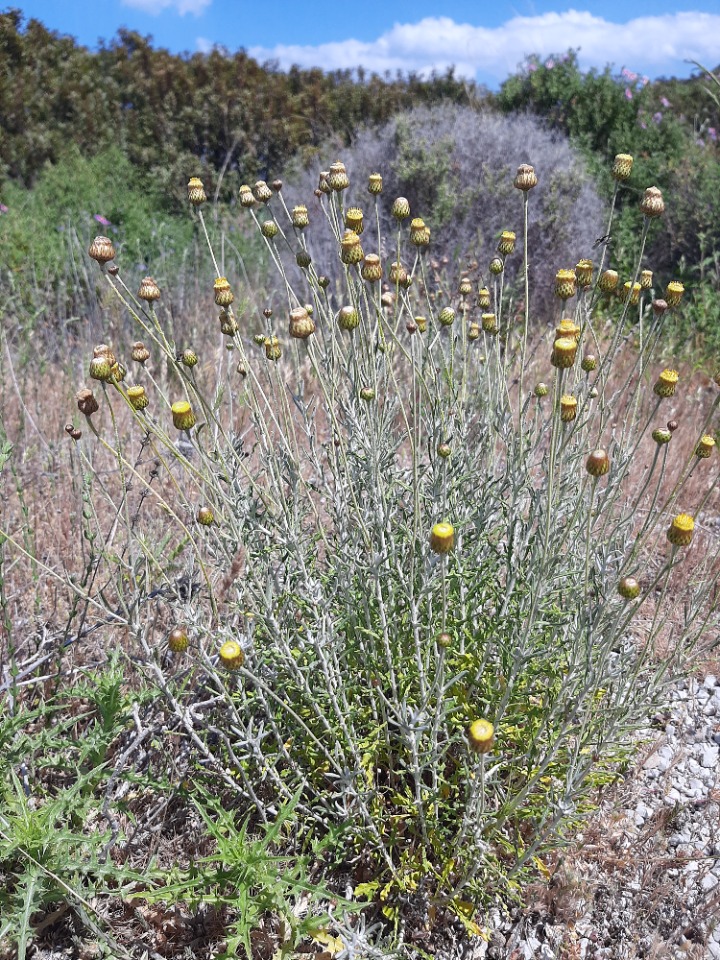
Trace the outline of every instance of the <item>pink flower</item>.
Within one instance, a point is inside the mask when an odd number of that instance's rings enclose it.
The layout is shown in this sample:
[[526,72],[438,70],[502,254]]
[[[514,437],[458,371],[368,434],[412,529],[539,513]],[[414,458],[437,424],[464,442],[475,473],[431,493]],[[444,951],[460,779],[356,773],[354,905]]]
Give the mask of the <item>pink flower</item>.
[[660,102],[663,107],[667,109],[671,106],[671,105],[668,99],[664,97],[662,97]]
[[530,63],[528,66],[528,71],[532,73],[536,71],[538,67],[536,63]]
[[631,82],[634,82],[638,80],[638,75],[631,71],[626,68],[622,68],[621,75]]
[[549,58],[545,63],[545,67],[548,69],[552,69],[555,65],[555,61],[551,58]]
[[656,124],[658,124],[662,121],[663,115],[661,112],[657,112],[653,115],[653,119]]
[[640,122],[640,127],[643,129],[647,129],[647,124],[643,121]]
[[94,214],[94,218],[97,222],[103,226],[110,226],[111,222],[103,216],[99,214]]
[[707,130],[707,134],[708,138],[714,142],[718,141],[717,140],[717,130],[713,127],[709,127]]
[[627,100],[632,100],[633,98],[633,93],[629,87],[626,87],[625,92],[625,96]]
[[0,214],[4,214],[8,212],[10,210],[9,209],[5,204],[1,203],[0,204]]

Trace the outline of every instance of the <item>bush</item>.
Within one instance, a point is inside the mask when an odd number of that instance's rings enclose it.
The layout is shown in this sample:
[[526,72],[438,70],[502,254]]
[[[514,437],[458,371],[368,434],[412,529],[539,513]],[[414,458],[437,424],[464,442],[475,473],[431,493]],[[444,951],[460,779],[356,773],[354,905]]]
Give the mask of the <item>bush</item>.
[[[383,195],[380,207],[380,253],[393,260],[397,229],[389,208],[397,195],[409,199],[412,217],[420,216],[433,226],[433,259],[448,260],[483,284],[492,284],[488,268],[502,230],[522,231],[522,210],[511,180],[518,163],[530,162],[543,171],[530,208],[529,239],[533,321],[547,312],[551,300],[554,271],[558,262],[573,267],[580,258],[591,256],[594,241],[605,232],[603,206],[588,180],[584,166],[564,138],[550,133],[540,122],[528,117],[505,117],[466,108],[445,106],[441,108],[423,108],[399,115],[379,131],[362,132],[343,156],[353,184],[346,205],[368,206],[366,178],[371,172],[383,170]],[[299,176],[287,176],[288,204],[306,203],[314,220],[322,220],[322,210],[311,200],[318,176],[317,164]],[[339,274],[334,249],[328,239],[313,236],[308,243],[319,273]],[[520,298],[520,254],[507,260],[504,284]],[[378,251],[374,224],[368,224],[368,250]]]
[[[338,266],[338,289],[321,283],[312,264],[299,284],[287,284],[278,250],[307,246],[303,229],[292,229],[282,193],[271,196],[260,217],[278,225],[263,240],[279,271],[285,309],[239,329],[227,283],[218,277],[214,289],[235,374],[213,357],[178,356],[178,345],[150,306],[134,300],[131,312],[152,353],[127,381],[101,350],[92,365],[101,410],[88,416],[75,449],[83,474],[92,479],[100,450],[109,451],[118,469],[87,502],[111,500],[113,537],[90,558],[100,584],[91,601],[123,628],[128,659],[157,690],[157,709],[186,740],[187,779],[198,768],[213,781],[223,810],[273,823],[291,803],[299,835],[327,840],[307,869],[328,884],[340,881],[399,933],[405,918],[432,928],[460,924],[477,936],[483,903],[516,894],[542,854],[567,838],[592,807],[592,796],[630,756],[632,730],[643,721],[708,624],[718,568],[698,543],[693,520],[708,499],[687,483],[707,469],[695,440],[688,457],[677,457],[670,432],[648,434],[663,421],[678,375],[655,366],[649,346],[661,340],[664,320],[640,300],[641,348],[624,356],[620,349],[629,303],[608,336],[598,325],[592,281],[555,311],[574,325],[558,342],[508,315],[497,290],[480,323],[474,290],[430,295],[428,253],[410,243],[406,225],[395,232],[406,274],[396,273],[392,291],[361,278],[359,264]],[[322,199],[310,236],[327,231],[333,266],[375,234],[370,204],[363,234],[344,235],[345,191]],[[276,831],[277,856],[294,857],[295,845]],[[655,651],[668,621],[675,625],[664,657]],[[500,196],[513,196],[521,223],[524,193],[497,186]],[[600,355],[594,364],[579,361],[587,349]],[[544,200],[530,191],[529,208]]]

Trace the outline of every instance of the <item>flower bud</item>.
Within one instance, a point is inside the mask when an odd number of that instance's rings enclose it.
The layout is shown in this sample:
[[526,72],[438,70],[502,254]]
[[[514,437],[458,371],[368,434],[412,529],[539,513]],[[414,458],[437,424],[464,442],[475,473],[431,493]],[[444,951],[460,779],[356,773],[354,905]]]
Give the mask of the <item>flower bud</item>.
[[207,201],[207,197],[204,188],[203,182],[198,177],[192,177],[188,182],[187,187],[188,195],[188,199],[191,204],[198,207]]
[[205,526],[211,526],[214,521],[214,517],[213,512],[209,506],[203,506],[198,509],[196,520],[199,524]]
[[112,242],[109,238],[102,236],[96,236],[90,246],[88,252],[89,256],[100,264],[104,264],[115,258],[116,254]]
[[392,216],[400,222],[410,216],[410,206],[408,200],[403,197],[397,197],[392,204],[391,212]]
[[672,432],[666,428],[657,428],[652,433],[653,440],[659,445],[663,445],[669,443],[672,437]]
[[447,522],[441,522],[434,525],[431,530],[429,543],[431,551],[443,555],[448,553],[454,548],[455,535],[453,526]]
[[368,179],[368,190],[370,194],[378,196],[382,191],[383,183],[382,176],[378,173],[372,173]]
[[76,393],[77,406],[80,412],[86,416],[90,416],[98,410],[99,406],[92,390],[84,388]]
[[684,285],[678,281],[672,281],[667,284],[665,295],[665,300],[668,307],[675,307],[680,303],[684,294]]
[[97,356],[90,359],[89,376],[93,379],[103,382],[112,382],[114,378],[113,371],[115,363],[114,358],[110,358],[106,356]]
[[268,239],[272,239],[278,234],[279,230],[277,223],[274,220],[270,219],[264,221],[261,225],[261,231],[264,237]]
[[502,273],[504,269],[504,265],[503,261],[499,257],[495,257],[490,261],[489,266],[490,273],[494,276],[498,276]]
[[329,173],[328,182],[332,190],[339,192],[349,187],[349,180],[345,166],[342,162],[337,161],[330,166]]
[[168,637],[168,648],[172,653],[181,654],[187,650],[189,645],[189,638],[187,633],[183,628],[175,627],[170,633]]
[[555,367],[563,369],[571,367],[575,362],[578,346],[576,339],[573,337],[562,337],[555,340],[551,356],[551,364]]
[[571,422],[576,418],[577,412],[577,399],[570,395],[562,395],[560,402],[560,408],[561,420],[564,422]]
[[655,299],[652,303],[653,311],[656,317],[661,317],[668,308],[668,305],[666,301],[662,299]]
[[524,192],[528,191],[537,185],[538,179],[533,166],[526,164],[521,164],[518,168],[513,183],[514,187]]
[[462,277],[460,281],[458,290],[459,290],[460,295],[464,297],[469,296],[472,292],[472,285],[470,279],[466,277]]
[[347,331],[352,331],[359,325],[360,319],[359,315],[356,309],[350,305],[346,305],[341,308],[337,315],[337,322],[340,329]]
[[479,338],[481,329],[479,324],[474,321],[469,324],[467,336],[469,341],[474,342]]
[[256,201],[252,191],[248,185],[242,185],[239,189],[239,199],[240,203],[243,208],[250,209],[255,206]]
[[605,270],[600,276],[598,280],[598,288],[603,292],[608,294],[613,292],[617,287],[619,280],[619,274],[614,270]]
[[579,287],[583,288],[587,287],[592,283],[593,265],[592,260],[588,259],[581,259],[576,266],[575,270],[576,280]]
[[514,251],[516,242],[516,234],[511,231],[503,231],[497,246],[498,252],[503,256],[511,255]]
[[301,230],[306,228],[309,224],[309,217],[307,207],[304,205],[298,205],[293,208],[291,219],[293,227]]
[[304,249],[299,249],[296,255],[296,262],[299,267],[303,269],[307,269],[310,265],[312,261],[311,255]]
[[430,231],[421,218],[415,218],[411,221],[410,228],[410,242],[417,247],[424,247],[429,245],[430,239]]
[[420,333],[426,332],[427,328],[427,321],[426,317],[422,316],[415,316],[414,320]]
[[455,317],[455,311],[450,307],[443,307],[438,314],[438,320],[441,326],[450,326],[454,323]]
[[605,450],[600,447],[590,454],[586,462],[586,471],[592,477],[597,478],[607,474],[610,468],[610,460]]
[[304,340],[308,338],[315,330],[315,325],[307,310],[303,307],[298,307],[290,311],[289,320],[289,333],[291,337]]
[[491,303],[491,298],[490,293],[487,287],[483,287],[478,291],[477,302],[478,307],[482,310],[489,310]]
[[219,277],[215,279],[213,287],[214,295],[214,300],[217,305],[223,307],[229,306],[235,300],[229,283],[226,277]]
[[275,179],[269,184],[273,192],[278,193],[282,190],[283,185],[283,181],[280,179]]
[[648,269],[643,269],[640,274],[640,285],[642,290],[647,290],[652,288],[653,278],[653,272]]
[[618,592],[623,599],[634,600],[639,596],[641,588],[639,581],[634,577],[628,576],[621,579],[618,584]]
[[542,398],[548,395],[549,389],[547,385],[543,382],[538,382],[534,389],[534,395],[538,398]]
[[487,333],[493,335],[497,334],[498,330],[498,326],[496,314],[491,312],[482,313],[481,318],[482,329]]
[[379,256],[375,254],[367,254],[364,258],[361,270],[361,275],[363,279],[369,282],[378,282],[382,280],[383,272]]
[[654,186],[646,189],[640,205],[641,212],[648,218],[656,218],[664,214],[665,206],[661,190]]
[[149,303],[160,299],[161,292],[155,280],[151,277],[146,277],[141,281],[138,293],[138,298]]
[[190,368],[194,367],[197,363],[198,359],[197,355],[194,350],[188,348],[182,352],[181,360],[182,364]]
[[555,293],[561,300],[566,300],[575,295],[576,289],[576,275],[574,270],[562,269],[556,272],[555,283]]
[[450,444],[446,443],[440,443],[437,448],[437,453],[440,458],[445,459],[449,458],[452,452]]
[[365,386],[360,389],[359,393],[360,399],[366,402],[371,402],[375,397],[375,390],[371,387]]
[[281,356],[281,347],[280,342],[277,336],[265,337],[263,341],[265,352],[267,359],[273,361],[279,360]]
[[356,233],[358,236],[362,234],[364,229],[363,214],[361,208],[353,207],[347,210],[345,216],[345,227],[350,230]]
[[220,331],[223,335],[230,336],[234,336],[238,331],[239,327],[235,318],[227,309],[222,309],[219,316],[220,327]]
[[150,354],[147,348],[142,341],[138,341],[132,344],[132,351],[131,355],[133,360],[141,364],[144,364],[150,356]]
[[630,178],[633,165],[633,157],[628,154],[618,154],[615,157],[612,169],[612,175],[615,180],[619,182],[623,182]]
[[327,289],[330,284],[330,280],[327,276],[321,275],[317,277],[317,283],[319,287],[323,290]]
[[258,203],[267,203],[272,197],[272,191],[264,180],[257,181],[252,190],[253,196]]
[[344,264],[349,265],[360,263],[364,258],[364,253],[358,235],[353,231],[347,229],[341,241],[341,260]]
[[710,457],[716,445],[715,439],[710,435],[703,435],[698,444],[695,451],[696,456],[700,459],[705,459]]
[[586,372],[590,372],[594,371],[597,367],[598,363],[596,355],[591,354],[586,354],[583,358],[581,364],[581,369]]

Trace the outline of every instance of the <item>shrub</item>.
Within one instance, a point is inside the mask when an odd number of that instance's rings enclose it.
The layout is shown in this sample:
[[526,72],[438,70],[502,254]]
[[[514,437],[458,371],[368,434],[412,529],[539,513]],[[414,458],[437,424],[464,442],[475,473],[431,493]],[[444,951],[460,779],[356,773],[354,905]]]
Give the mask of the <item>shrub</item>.
[[[546,310],[552,296],[552,264],[563,263],[573,266],[580,258],[589,255],[594,241],[604,233],[603,206],[587,178],[585,168],[565,139],[549,132],[540,122],[525,116],[506,117],[465,107],[420,108],[398,116],[379,131],[362,132],[343,156],[353,183],[352,201],[361,207],[367,206],[366,178],[372,171],[383,171],[383,199],[379,207],[381,243],[387,258],[394,259],[396,227],[390,212],[391,201],[399,195],[409,199],[412,217],[420,216],[433,225],[432,251],[434,260],[460,261],[467,272],[476,262],[475,277],[490,285],[489,262],[495,256],[498,239],[503,230],[522,231],[522,214],[511,179],[519,163],[527,161],[548,172],[538,186],[530,210],[529,236],[533,318]],[[307,203],[314,220],[323,219],[318,205],[309,203],[317,183],[317,164],[298,177],[288,176],[288,204]],[[308,244],[320,271],[337,275],[337,265],[329,239],[312,236]],[[505,285],[518,294],[521,256],[507,258]],[[378,243],[373,239],[370,245],[374,251]]]
[[[278,224],[263,240],[279,271],[284,308],[251,322],[233,312],[231,287],[219,277],[212,286],[236,373],[201,356],[175,361],[180,350],[152,308],[120,292],[152,353],[125,381],[102,350],[101,410],[86,417],[85,435],[75,449],[87,472],[99,446],[111,452],[119,469],[115,515],[124,532],[122,553],[107,552],[102,568],[115,578],[116,609],[136,658],[197,759],[223,792],[223,805],[271,822],[290,801],[304,830],[333,837],[334,853],[318,859],[314,875],[349,877],[355,901],[369,901],[397,926],[408,914],[431,926],[455,920],[478,934],[476,908],[496,896],[511,896],[541,854],[564,839],[591,807],[592,794],[631,753],[631,736],[715,614],[716,559],[699,550],[694,523],[709,495],[692,495],[688,480],[713,468],[692,449],[672,490],[664,481],[676,457],[670,431],[648,434],[663,421],[679,376],[654,364],[651,349],[662,336],[664,317],[639,296],[640,349],[624,357],[619,346],[632,303],[627,299],[608,337],[599,323],[592,275],[576,299],[573,272],[558,277],[563,338],[528,331],[528,303],[517,326],[496,289],[489,308],[475,308],[476,291],[431,290],[429,254],[410,244],[406,225],[381,260],[399,259],[391,291],[362,278],[354,245],[342,229],[348,203],[339,188],[321,201],[310,235],[326,230],[324,269],[337,267],[338,288],[321,283],[312,264],[299,283],[288,284],[278,249],[306,247],[304,230],[292,227],[282,191],[255,218]],[[540,190],[522,193],[497,182],[495,191],[522,225],[524,208],[546,203]],[[126,383],[142,383],[150,404],[138,410]],[[360,243],[375,246],[373,202]],[[655,650],[668,621],[675,626],[664,658]],[[181,625],[186,642],[166,647],[171,626]],[[579,361],[588,348],[600,356],[595,366]],[[166,362],[170,374],[158,384],[152,374]],[[93,602],[109,603],[107,585]]]

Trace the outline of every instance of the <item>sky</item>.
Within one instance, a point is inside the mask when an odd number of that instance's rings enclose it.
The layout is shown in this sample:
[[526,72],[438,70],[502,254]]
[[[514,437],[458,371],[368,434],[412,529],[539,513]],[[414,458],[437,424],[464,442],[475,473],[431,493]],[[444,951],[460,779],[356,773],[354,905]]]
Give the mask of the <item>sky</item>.
[[396,0],[392,3],[375,0],[275,0],[93,0],[10,0],[0,10],[11,6],[92,49],[124,27],[152,36],[155,44],[177,53],[207,52],[217,45],[233,52],[241,47],[262,62],[276,61],[282,69],[295,64],[333,69],[362,66],[371,71],[442,71],[453,64],[459,74],[495,88],[531,53],[545,59],[551,54],[579,48],[580,67],[602,69],[609,63],[655,79],[661,76],[687,77],[694,69],[687,61],[696,60],[711,68],[720,64],[720,0],[577,0],[568,4],[558,0],[463,0],[441,3],[436,0]]

